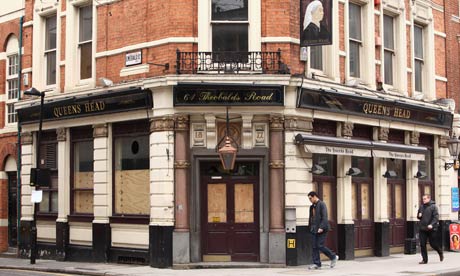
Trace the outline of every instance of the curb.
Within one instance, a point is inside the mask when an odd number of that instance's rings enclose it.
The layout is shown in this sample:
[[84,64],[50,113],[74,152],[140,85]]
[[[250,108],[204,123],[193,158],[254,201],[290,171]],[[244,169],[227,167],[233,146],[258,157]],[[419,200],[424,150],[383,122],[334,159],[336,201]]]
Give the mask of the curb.
[[76,275],[95,276],[121,276],[126,274],[124,274],[102,272],[88,271],[84,270],[55,268],[42,267],[28,266],[16,266],[0,265],[0,269],[20,270],[44,272],[59,273],[63,273]]

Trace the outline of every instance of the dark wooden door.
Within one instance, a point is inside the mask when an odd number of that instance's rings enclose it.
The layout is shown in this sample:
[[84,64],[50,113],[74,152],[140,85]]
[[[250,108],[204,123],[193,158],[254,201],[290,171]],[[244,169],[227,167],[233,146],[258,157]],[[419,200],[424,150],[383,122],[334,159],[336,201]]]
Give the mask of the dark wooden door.
[[336,213],[337,191],[336,178],[332,176],[323,176],[313,175],[313,189],[317,192],[320,199],[326,204],[328,212],[328,219],[330,227],[330,231],[328,233],[325,246],[337,253],[337,211]]
[[373,199],[372,178],[365,178],[353,177],[352,182],[352,203],[353,201],[352,210],[354,223],[355,229],[354,228],[355,242],[355,249],[372,249],[374,246],[374,233],[373,210]]
[[13,247],[17,245],[17,172],[8,172],[8,229],[8,244]]
[[259,261],[259,209],[258,176],[230,175],[217,175],[213,176],[202,176],[201,188],[202,204],[201,219],[202,217],[202,254],[208,256],[215,256],[228,257],[227,260],[236,261]]
[[387,182],[387,203],[389,219],[390,229],[390,237],[389,242],[390,246],[403,246],[406,232],[405,228],[406,216],[406,188],[404,179],[388,179]]

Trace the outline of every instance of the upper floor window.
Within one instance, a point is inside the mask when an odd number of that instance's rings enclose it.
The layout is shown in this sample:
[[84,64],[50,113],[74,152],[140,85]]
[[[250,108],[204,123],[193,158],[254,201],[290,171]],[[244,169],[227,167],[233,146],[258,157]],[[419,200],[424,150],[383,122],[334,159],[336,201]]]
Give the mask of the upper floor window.
[[80,71],[80,79],[88,79],[92,77],[92,20],[93,16],[92,11],[92,6],[87,6],[79,8],[79,32],[78,47],[79,51]]
[[248,31],[249,27],[248,14],[248,0],[212,0],[211,13],[212,35],[212,52],[248,52]]
[[46,64],[46,85],[52,85],[56,84],[56,27],[56,15],[53,16],[46,19],[45,36],[45,47],[44,52]]
[[393,68],[395,52],[394,24],[394,18],[388,15],[384,15],[384,83],[390,85],[394,85],[393,72]]
[[6,80],[6,88],[7,92],[6,105],[6,124],[17,123],[17,114],[14,107],[14,103],[18,101],[19,81],[19,63],[18,46],[18,42],[16,37],[11,37],[8,42],[7,47]]
[[323,71],[323,50],[322,46],[311,46],[310,49],[310,68],[316,70]]
[[419,92],[423,92],[423,76],[424,54],[424,46],[423,27],[416,25],[414,25],[414,67],[415,87],[415,91]]
[[362,35],[361,6],[349,2],[349,69],[351,77],[359,78],[361,74],[360,65],[360,57],[362,44]]

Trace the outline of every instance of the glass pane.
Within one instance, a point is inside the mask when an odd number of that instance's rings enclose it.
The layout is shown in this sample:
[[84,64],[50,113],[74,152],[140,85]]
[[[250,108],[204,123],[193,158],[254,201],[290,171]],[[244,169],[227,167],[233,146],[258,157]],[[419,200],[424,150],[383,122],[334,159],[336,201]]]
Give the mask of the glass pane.
[[52,85],[56,83],[56,51],[54,51],[46,53],[46,59],[47,85]]
[[370,207],[371,207],[370,200],[370,185],[368,184],[361,184],[361,201],[362,199],[361,206],[361,211],[362,215],[361,219],[366,220],[364,219],[369,219],[371,218]]
[[352,167],[355,168],[355,171],[360,172],[355,175],[352,176],[354,177],[371,177],[371,167],[372,165],[371,158],[365,157],[352,156]]
[[313,161],[312,172],[314,175],[331,176],[335,176],[334,156],[333,155],[323,154],[313,154]]
[[422,76],[423,65],[422,61],[419,60],[415,60],[415,73],[414,71],[415,77],[415,90],[421,92],[423,91]]
[[58,211],[58,192],[51,192],[51,212],[53,213],[57,213]]
[[93,191],[77,191],[76,193],[75,191],[74,202],[74,212],[77,213],[93,213]]
[[356,183],[352,183],[352,219],[357,220],[358,218],[358,204],[357,189],[357,185]]
[[414,26],[414,52],[415,58],[423,59],[423,28],[422,28],[418,26]]
[[322,50],[322,46],[314,46],[310,47],[310,66],[312,69],[323,70],[323,61]]
[[235,21],[235,20],[239,21],[248,20],[248,0],[212,0],[212,20],[224,20]]
[[86,79],[91,78],[92,74],[92,43],[86,43],[80,45],[80,79]]
[[18,74],[19,66],[19,62],[18,55],[16,54],[8,57],[8,75],[10,76]]
[[254,189],[253,184],[235,184],[234,188],[235,212],[235,223],[254,223]]
[[119,214],[148,215],[150,212],[150,172],[149,168],[144,170],[115,170],[115,213]]
[[323,201],[326,205],[329,212],[328,217],[329,220],[332,220],[334,217],[335,219],[335,211],[333,207],[332,201],[333,199],[333,194],[332,183],[328,182],[323,182],[322,185],[322,199]]
[[390,219],[393,218],[393,214],[392,209],[393,205],[392,190],[393,185],[392,184],[388,184],[387,187],[387,214]]
[[244,52],[248,52],[248,24],[212,24],[212,48],[213,52],[225,51]]
[[429,150],[428,152],[425,156],[425,160],[423,161],[419,161],[418,164],[418,171],[423,175],[418,179],[423,181],[430,180],[432,179],[431,172],[431,153]]
[[17,99],[18,95],[18,79],[10,79],[12,80],[8,80],[8,98],[9,100],[13,99]]
[[56,48],[56,16],[53,16],[46,19],[46,26],[45,45],[45,50],[57,49]]
[[384,54],[384,68],[385,80],[385,84],[393,85],[393,52],[387,51],[385,51]]
[[227,197],[226,184],[208,184],[207,190],[208,204],[208,223],[227,223]]
[[79,23],[79,42],[82,42],[92,40],[92,6],[88,6],[80,8]]
[[396,186],[395,184],[395,218],[403,218],[404,214],[403,212],[404,208],[405,198],[404,200],[403,188],[401,184],[397,184]]
[[360,6],[355,4],[349,3],[349,37],[357,40],[361,40],[361,8]]
[[350,76],[353,77],[360,77],[360,43],[352,41],[351,40],[349,44],[350,48],[349,50],[350,52],[349,64],[350,68]]
[[17,122],[17,113],[15,111],[14,104],[8,104],[7,106],[8,112],[7,110],[8,114],[8,123],[13,123]]
[[117,137],[115,140],[115,170],[138,170],[149,169],[149,136],[147,135],[136,137]]
[[400,159],[387,159],[387,171],[389,171],[391,176],[391,178],[404,179],[405,179],[405,175],[404,160]]
[[43,191],[42,200],[39,204],[39,208],[40,212],[49,212],[49,207],[50,209],[49,202],[50,204],[49,197],[49,192],[47,191]]
[[394,22],[393,17],[392,17],[385,15],[384,18],[384,46],[385,48],[394,50]]
[[93,170],[93,141],[83,141],[85,142],[80,142],[74,143],[74,159],[75,171],[78,172],[92,172]]

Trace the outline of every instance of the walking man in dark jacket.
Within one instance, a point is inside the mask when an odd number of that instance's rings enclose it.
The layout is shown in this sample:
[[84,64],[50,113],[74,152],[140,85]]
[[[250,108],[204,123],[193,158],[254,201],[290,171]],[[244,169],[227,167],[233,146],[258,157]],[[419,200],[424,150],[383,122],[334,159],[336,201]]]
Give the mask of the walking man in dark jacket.
[[439,218],[438,209],[434,201],[431,200],[431,196],[427,194],[422,196],[423,205],[419,208],[417,217],[420,221],[420,227],[419,236],[421,249],[422,259],[418,264],[426,264],[428,261],[427,249],[426,244],[428,239],[432,248],[438,252],[441,263],[444,258],[442,250],[438,243],[437,236],[437,231],[439,224]]
[[313,191],[308,194],[309,199],[312,204],[309,211],[309,221],[310,231],[312,235],[313,249],[313,253],[312,257],[313,261],[313,265],[310,266],[309,269],[321,269],[320,251],[324,253],[331,261],[330,267],[333,268],[336,264],[339,257],[324,245],[329,228],[327,208],[326,204],[319,199],[316,192]]

